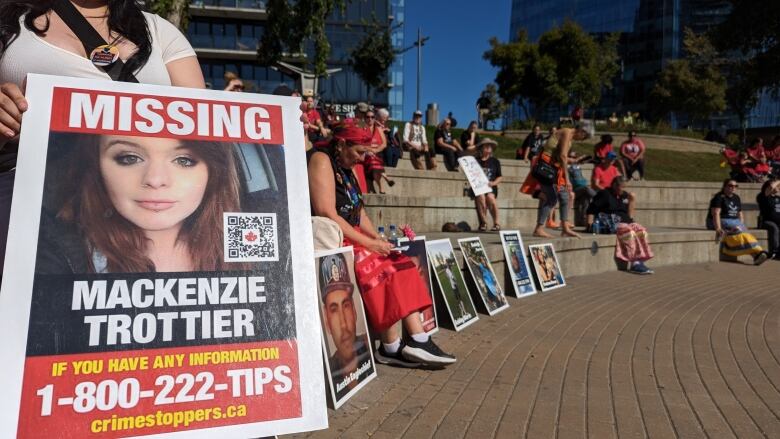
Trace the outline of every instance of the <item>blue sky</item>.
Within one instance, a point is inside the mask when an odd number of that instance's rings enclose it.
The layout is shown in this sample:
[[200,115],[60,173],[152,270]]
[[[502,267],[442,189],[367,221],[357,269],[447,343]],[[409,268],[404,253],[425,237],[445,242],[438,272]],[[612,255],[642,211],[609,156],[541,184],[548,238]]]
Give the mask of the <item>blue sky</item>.
[[[475,103],[480,93],[495,77],[495,71],[481,56],[488,47],[488,41],[493,35],[504,41],[508,40],[511,4],[509,0],[492,1],[454,0],[405,0],[405,47],[412,45],[416,39],[418,26],[422,28],[423,36],[431,36],[423,48],[421,104],[423,112],[430,102],[438,102],[442,118],[451,110],[458,121],[458,127],[466,125],[468,121],[476,118]],[[408,119],[415,108],[416,98],[416,78],[417,58],[416,48],[405,53],[404,83],[404,118]]]

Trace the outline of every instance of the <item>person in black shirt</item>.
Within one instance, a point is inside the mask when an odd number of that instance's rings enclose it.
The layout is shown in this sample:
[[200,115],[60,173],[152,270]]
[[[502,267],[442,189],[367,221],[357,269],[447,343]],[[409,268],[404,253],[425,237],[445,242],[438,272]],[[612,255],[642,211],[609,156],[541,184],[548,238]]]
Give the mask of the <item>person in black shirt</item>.
[[442,154],[445,166],[448,171],[457,171],[458,167],[458,163],[457,159],[462,155],[463,149],[458,141],[454,139],[450,130],[451,128],[451,120],[447,117],[439,126],[435,132],[434,137],[435,152],[438,154]]
[[462,132],[460,139],[460,143],[463,149],[464,154],[472,155],[476,153],[477,144],[479,144],[481,140],[480,136],[476,133],[477,127],[477,121],[471,121],[467,129]]
[[497,144],[494,140],[487,138],[481,141],[477,147],[477,160],[484,172],[492,188],[492,192],[474,197],[477,212],[479,220],[479,231],[486,231],[487,227],[487,212],[489,211],[493,221],[492,231],[500,231],[500,226],[498,216],[498,208],[496,200],[498,193],[498,186],[502,180],[501,167],[500,161],[492,155],[494,149]]
[[757,195],[756,200],[760,210],[759,227],[766,230],[768,235],[768,254],[776,260],[780,260],[780,180],[771,180],[764,183],[759,194]]
[[[654,274],[652,270],[643,263],[652,258],[653,253],[647,240],[648,231],[633,220],[634,213],[635,195],[625,191],[626,181],[622,176],[614,177],[611,187],[599,191],[588,206],[587,215],[588,229],[596,233],[616,233],[615,258],[626,262],[628,271],[637,274]],[[594,224],[598,221],[600,227],[594,228]]]
[[758,243],[755,237],[747,232],[747,228],[744,223],[741,201],[736,192],[738,185],[734,179],[726,179],[723,184],[722,189],[712,198],[707,219],[707,227],[716,231],[716,239],[721,240],[721,253],[730,258],[746,255],[752,256],[755,265],[760,265],[768,259],[768,255]]
[[532,132],[528,135],[521,146],[520,150],[516,151],[516,159],[529,161],[533,159],[534,156],[540,153],[545,143],[545,139],[542,133],[540,125],[536,124],[533,128]]

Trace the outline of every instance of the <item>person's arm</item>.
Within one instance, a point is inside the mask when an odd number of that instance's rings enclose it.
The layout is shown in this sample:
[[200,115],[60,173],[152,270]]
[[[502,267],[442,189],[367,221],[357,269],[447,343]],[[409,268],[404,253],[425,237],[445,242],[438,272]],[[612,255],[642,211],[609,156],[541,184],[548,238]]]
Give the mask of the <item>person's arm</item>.
[[638,145],[640,146],[640,150],[635,161],[635,162],[639,160],[644,159],[646,150],[646,146],[642,140],[638,138]]
[[716,237],[720,238],[723,234],[723,231],[721,225],[720,213],[722,208],[716,207],[711,208],[711,213],[713,220],[713,224],[715,228]]
[[496,164],[495,171],[495,178],[491,185],[491,186],[496,187],[502,182],[503,176],[501,171],[501,167],[500,163],[501,162],[496,159],[495,164]]
[[594,167],[594,171],[592,171],[591,180],[591,187],[596,190],[601,190],[600,184],[601,182],[597,172],[596,172]]
[[458,140],[453,138],[452,141],[453,142],[452,144],[457,150],[462,151],[463,149],[463,148]]
[[739,219],[742,224],[745,224],[743,212],[741,209],[739,212]]
[[448,144],[444,141],[442,136],[436,137],[436,146],[449,150],[456,151],[458,151],[458,148],[457,148],[453,145]]
[[421,129],[422,149],[423,151],[428,152],[429,148],[429,145],[427,139],[427,131],[425,127],[421,125]]
[[5,83],[0,86],[0,148],[20,134],[22,114],[28,109],[28,104],[21,89],[15,83]]
[[[365,210],[366,209],[361,209],[361,230],[363,234],[367,235],[376,240],[379,240],[380,238],[379,234],[376,232],[376,228],[370,219]],[[390,249],[392,245],[388,243]]]
[[[373,231],[373,226],[369,223],[371,229],[367,229],[362,233],[353,228],[348,222],[338,215],[336,208],[336,191],[332,166],[328,157],[323,153],[315,153],[311,158],[308,166],[309,184],[312,208],[314,215],[328,218],[336,222],[346,238],[355,243],[365,247],[371,251],[384,255],[389,254],[390,244],[379,240],[368,234]],[[361,220],[364,216],[364,211],[361,209]]]
[[379,129],[380,135],[382,140],[380,144],[376,145],[374,145],[372,149],[375,154],[379,154],[380,153],[386,149],[388,145],[388,141],[383,129],[379,128],[376,129]]
[[187,39],[178,28],[160,16],[154,16],[153,25],[149,29],[155,46],[160,48],[161,56],[170,77],[171,83],[174,86],[204,89],[205,83],[201,68],[195,52]]

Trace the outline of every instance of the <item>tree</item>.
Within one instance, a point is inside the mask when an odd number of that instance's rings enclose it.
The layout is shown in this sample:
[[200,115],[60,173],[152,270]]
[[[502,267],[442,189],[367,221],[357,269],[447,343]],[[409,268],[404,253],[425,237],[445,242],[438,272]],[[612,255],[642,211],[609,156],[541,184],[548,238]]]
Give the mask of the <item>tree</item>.
[[553,92],[559,105],[571,104],[585,108],[595,105],[600,101],[603,90],[611,88],[613,79],[619,70],[617,48],[619,34],[611,34],[599,41],[587,33],[575,22],[566,20],[560,27],[556,27],[541,35],[539,41],[539,51],[542,56],[548,57],[555,61],[555,75],[557,79]]
[[732,10],[728,18],[712,31],[712,38],[716,48],[723,53],[728,53],[734,51],[741,52],[742,65],[738,68],[755,82],[757,91],[766,87],[780,92],[780,2],[776,1],[754,0],[731,0]]
[[304,43],[310,40],[314,42],[314,59],[311,63],[315,73],[324,74],[327,68],[327,63],[331,47],[325,31],[326,20],[337,8],[343,9],[345,0],[297,0],[291,4],[286,0],[269,0],[266,5],[266,9],[268,17],[264,33],[261,39],[258,51],[258,60],[265,65],[271,65],[286,55],[304,53]]
[[183,31],[185,31],[187,27],[189,19],[189,14],[188,10],[190,1],[186,0],[149,0],[146,3],[150,11],[161,16]]
[[350,55],[350,63],[354,71],[365,83],[367,87],[367,95],[370,101],[371,89],[382,90],[387,87],[387,71],[396,59],[396,52],[392,44],[389,27],[382,28],[375,20],[367,29],[366,34],[352,51]]
[[715,49],[706,35],[696,35],[689,29],[685,29],[683,42],[684,50],[686,57],[669,62],[661,72],[658,80],[651,92],[650,98],[651,106],[660,114],[665,114],[671,112],[682,112],[688,115],[693,122],[705,120],[714,112],[721,111],[726,108],[726,91],[727,83],[721,71],[721,62]]
[[485,123],[501,118],[506,110],[506,105],[499,95],[497,86],[493,83],[491,83],[486,85],[485,89],[481,92],[481,96],[487,98],[489,102],[488,109],[488,113],[484,116]]
[[495,81],[498,86],[498,93],[505,102],[519,102],[527,117],[531,116],[526,101],[532,104],[534,111],[533,119],[538,119],[542,111],[554,104],[561,106],[572,104],[584,107],[596,105],[601,98],[603,89],[612,87],[612,81],[618,70],[617,42],[619,35],[611,34],[599,41],[585,32],[575,23],[567,20],[562,26],[552,29],[541,36],[538,44],[529,42],[525,30],[519,33],[515,42],[502,43],[493,37],[490,41],[491,49],[485,52],[483,58],[499,69]]

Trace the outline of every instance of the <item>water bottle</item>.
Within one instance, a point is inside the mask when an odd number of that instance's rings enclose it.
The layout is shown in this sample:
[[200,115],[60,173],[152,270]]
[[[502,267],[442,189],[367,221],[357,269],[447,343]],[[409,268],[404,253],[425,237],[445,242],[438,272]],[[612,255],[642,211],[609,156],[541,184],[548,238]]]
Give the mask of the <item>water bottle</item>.
[[389,225],[389,231],[388,242],[390,242],[394,247],[398,247],[399,243],[398,241],[401,237],[401,235],[394,224]]
[[601,228],[600,221],[597,219],[595,219],[592,225],[592,231],[593,235],[597,235],[600,234],[601,230]]
[[385,235],[385,230],[384,226],[379,226],[378,229],[379,239],[383,241],[387,241],[388,239],[386,233]]

